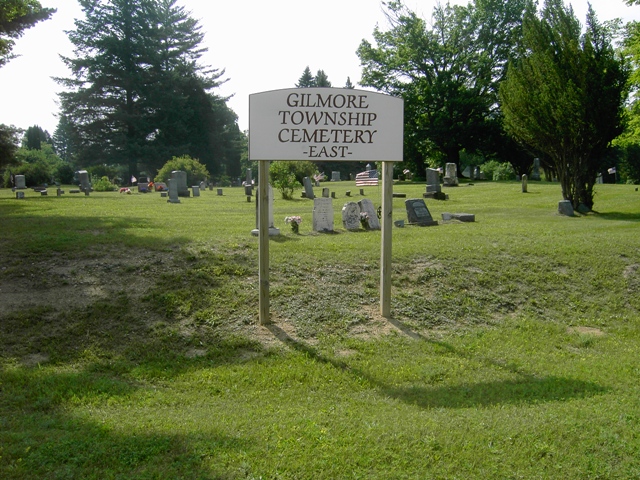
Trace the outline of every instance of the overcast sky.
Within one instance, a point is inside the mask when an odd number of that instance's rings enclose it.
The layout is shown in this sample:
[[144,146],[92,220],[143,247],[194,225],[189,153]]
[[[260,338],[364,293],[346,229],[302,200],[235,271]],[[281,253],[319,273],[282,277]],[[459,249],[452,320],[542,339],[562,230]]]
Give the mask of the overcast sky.
[[[348,76],[357,89],[362,71],[355,51],[363,39],[370,39],[376,23],[384,28],[386,24],[380,0],[324,0],[320,2],[305,2],[298,0],[179,0],[203,26],[208,53],[203,57],[203,64],[225,71],[226,82],[216,93],[226,96],[233,95],[228,105],[238,114],[240,129],[248,129],[248,95],[258,92],[293,87],[307,65],[314,74],[320,69],[324,70],[334,87],[343,87]],[[64,31],[74,29],[74,19],[81,17],[81,9],[75,0],[40,0],[43,7],[58,8],[52,19],[38,24],[27,31],[17,42],[14,53],[21,55],[0,69],[0,122],[22,128],[38,125],[53,134],[57,123],[57,93],[62,89],[50,78],[56,76],[67,77],[69,73],[58,55],[72,56],[72,47]],[[640,6],[627,7],[623,0],[590,0],[599,19],[606,20],[618,17],[628,20],[640,20]],[[436,0],[406,0],[406,4],[427,19],[430,15]],[[571,3],[580,21],[584,23],[588,0],[577,0]],[[467,4],[466,0],[452,0],[456,4]]]

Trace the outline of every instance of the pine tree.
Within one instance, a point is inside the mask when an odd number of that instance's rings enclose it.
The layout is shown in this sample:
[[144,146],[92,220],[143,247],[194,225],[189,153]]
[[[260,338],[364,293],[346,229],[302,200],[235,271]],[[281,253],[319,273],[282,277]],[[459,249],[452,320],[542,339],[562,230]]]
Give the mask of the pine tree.
[[316,85],[315,79],[310,70],[309,66],[307,66],[304,71],[298,82],[295,86],[298,88],[302,88],[315,87]]
[[344,88],[349,89],[353,89],[355,88],[350,79],[350,77],[347,77],[347,79]]
[[33,26],[38,22],[49,19],[56,10],[49,8],[43,8],[38,0],[4,0],[0,2],[0,68],[14,57],[11,52],[17,38],[21,36],[25,30]]
[[330,80],[329,82],[328,77],[326,74],[323,70],[318,70],[318,71],[315,77],[315,86],[318,87],[330,87],[332,86]]
[[76,21],[76,29],[68,34],[75,47],[76,58],[63,58],[72,73],[72,78],[58,79],[68,90],[60,94],[62,110],[74,130],[78,161],[85,163],[122,163],[128,166],[130,175],[136,175],[139,170],[153,171],[173,156],[189,155],[202,160],[213,174],[225,159],[218,156],[224,133],[236,120],[235,114],[226,107],[226,99],[214,95],[210,92],[221,84],[220,77],[225,73],[198,63],[205,50],[201,45],[203,35],[198,24],[182,7],[176,6],[176,0],[79,0],[86,18]]

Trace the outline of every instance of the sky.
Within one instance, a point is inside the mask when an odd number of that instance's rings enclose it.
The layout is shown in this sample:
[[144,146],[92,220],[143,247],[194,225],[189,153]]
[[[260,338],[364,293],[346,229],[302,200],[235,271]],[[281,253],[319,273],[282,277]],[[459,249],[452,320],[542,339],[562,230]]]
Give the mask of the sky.
[[[248,129],[248,99],[250,94],[284,88],[293,88],[307,66],[315,73],[323,69],[334,87],[344,87],[348,76],[357,89],[361,76],[361,67],[356,51],[363,39],[372,41],[372,33],[377,24],[383,30],[388,26],[380,0],[324,0],[320,2],[304,2],[300,0],[179,0],[178,4],[184,6],[201,24],[208,52],[202,57],[202,64],[225,71],[223,78],[228,80],[213,93],[231,97],[227,104],[237,114],[240,130]],[[43,7],[58,8],[52,18],[29,29],[16,43],[13,53],[21,55],[0,69],[0,123],[23,128],[38,125],[52,134],[58,122],[57,92],[63,90],[51,77],[67,77],[70,73],[58,56],[73,56],[73,49],[65,31],[74,30],[74,19],[82,17],[82,12],[76,0],[39,0]],[[621,18],[625,21],[640,20],[640,6],[627,7],[623,0],[590,0],[599,20]],[[436,0],[405,0],[406,5],[426,19],[430,18]],[[579,20],[584,23],[588,0],[575,0],[571,3]],[[467,4],[468,0],[451,0],[451,4]]]

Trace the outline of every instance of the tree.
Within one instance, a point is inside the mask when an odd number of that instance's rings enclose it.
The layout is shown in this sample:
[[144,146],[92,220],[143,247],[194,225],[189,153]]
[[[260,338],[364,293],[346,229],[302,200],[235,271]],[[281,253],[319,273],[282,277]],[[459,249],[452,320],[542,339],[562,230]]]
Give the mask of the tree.
[[350,79],[350,77],[347,77],[347,79],[344,88],[349,89],[353,89],[355,88]]
[[315,79],[310,70],[309,66],[307,66],[304,71],[298,82],[295,86],[298,88],[307,88],[316,86]]
[[15,156],[18,149],[19,142],[19,138],[22,132],[22,130],[15,127],[2,124],[0,124],[0,168],[13,164],[16,161]]
[[563,199],[570,200],[575,209],[581,204],[591,209],[593,205],[594,187],[598,172],[603,166],[603,159],[611,141],[623,131],[624,104],[627,94],[628,70],[611,45],[610,32],[597,20],[592,8],[588,12],[585,32],[581,34],[581,26],[570,7],[565,7],[561,0],[547,0],[539,18],[534,12],[526,14],[524,24],[524,45],[528,53],[509,67],[506,79],[499,89],[507,130],[522,143],[546,154],[551,161],[561,183]]
[[71,127],[77,161],[84,163],[120,163],[126,165],[130,175],[137,175],[139,169],[149,171],[160,168],[168,156],[190,155],[201,158],[213,172],[229,161],[225,157],[226,133],[238,119],[226,104],[226,99],[213,94],[212,90],[221,85],[224,72],[200,64],[199,59],[205,50],[201,45],[203,34],[197,22],[181,7],[176,6],[176,0],[79,0],[85,15],[84,19],[76,21],[76,29],[67,33],[75,48],[75,58],[63,58],[72,73],[72,78],[57,79],[68,90],[60,94],[62,110]]
[[49,19],[56,9],[47,8],[43,8],[38,0],[3,0],[0,4],[0,68],[10,60],[16,57],[11,52],[15,43],[15,39],[21,37],[25,30],[35,25],[37,23]]
[[403,97],[405,101],[405,144],[412,143],[406,151],[416,154],[415,171],[424,171],[424,158],[435,153],[447,161],[460,166],[460,151],[464,149],[472,152],[486,146],[485,138],[495,130],[490,123],[498,121],[497,85],[501,80],[508,57],[514,51],[523,12],[530,3],[526,0],[503,2],[496,0],[478,0],[467,6],[438,5],[434,9],[431,24],[420,18],[400,1],[387,2],[390,29],[386,32],[377,27],[373,34],[376,46],[363,39],[357,52],[363,66],[362,85],[373,87],[382,92]]
[[187,185],[194,185],[209,178],[210,174],[204,165],[197,160],[185,155],[180,157],[174,157],[163,165],[154,179],[155,182],[167,182],[173,171],[184,171],[187,175]]
[[331,83],[328,79],[328,77],[324,71],[325,70],[318,70],[318,71],[315,77],[315,86],[318,87],[332,87]]
[[25,134],[24,138],[23,143],[26,148],[33,149],[41,149],[41,144],[44,143],[52,144],[52,140],[50,134],[37,125],[33,126],[28,128]]

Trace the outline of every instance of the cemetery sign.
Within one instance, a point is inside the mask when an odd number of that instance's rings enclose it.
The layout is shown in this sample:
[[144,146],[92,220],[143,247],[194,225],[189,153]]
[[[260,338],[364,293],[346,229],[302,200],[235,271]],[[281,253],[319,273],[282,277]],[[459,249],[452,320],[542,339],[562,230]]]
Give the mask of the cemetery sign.
[[294,88],[252,94],[249,98],[249,160],[368,161],[403,161],[403,116],[404,104],[402,99],[370,91],[351,89],[321,88]]

